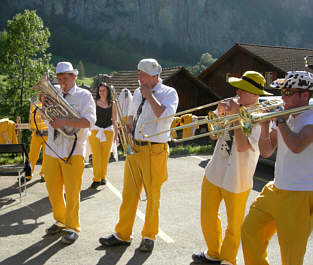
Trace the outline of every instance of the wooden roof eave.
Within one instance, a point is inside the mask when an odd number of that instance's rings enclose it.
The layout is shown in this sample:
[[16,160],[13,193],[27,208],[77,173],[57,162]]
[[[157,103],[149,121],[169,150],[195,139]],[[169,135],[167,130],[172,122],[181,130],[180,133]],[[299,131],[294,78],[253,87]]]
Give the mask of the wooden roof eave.
[[273,68],[277,71],[281,72],[286,73],[286,71],[266,60],[252,52],[247,49],[239,44],[239,47],[251,56],[262,62],[263,64],[267,64],[268,65],[272,68]]
[[224,54],[216,61],[210,66],[201,73],[199,74],[198,78],[199,80],[203,80],[206,76],[215,70],[219,66],[227,60],[227,58],[228,58],[237,51],[241,49],[244,52],[255,58],[264,64],[266,64],[278,71],[286,73],[286,71],[271,63],[267,61],[261,57],[252,52],[247,49],[243,47],[238,43],[236,43],[231,49]]
[[198,86],[203,89],[207,91],[218,99],[219,98],[215,92],[211,90],[209,86],[208,86],[202,81],[195,77],[193,74],[183,67],[182,67],[181,71],[182,71],[187,75],[188,75],[193,82]]

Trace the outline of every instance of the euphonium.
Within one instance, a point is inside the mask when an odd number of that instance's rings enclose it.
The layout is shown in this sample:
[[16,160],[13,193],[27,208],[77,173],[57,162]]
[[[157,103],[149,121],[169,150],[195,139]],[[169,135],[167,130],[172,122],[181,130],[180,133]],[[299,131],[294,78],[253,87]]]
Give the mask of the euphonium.
[[[70,104],[66,101],[62,95],[62,91],[56,87],[50,82],[48,73],[31,88],[38,91],[39,95],[45,97],[45,101],[41,108],[36,105],[36,96],[33,96],[30,100],[32,104],[36,107],[41,115],[48,121],[52,121],[57,118],[62,118],[71,119],[75,118],[79,119],[80,117]],[[80,128],[74,128],[65,126],[56,130],[65,136],[70,138],[74,138],[77,133],[79,132]]]

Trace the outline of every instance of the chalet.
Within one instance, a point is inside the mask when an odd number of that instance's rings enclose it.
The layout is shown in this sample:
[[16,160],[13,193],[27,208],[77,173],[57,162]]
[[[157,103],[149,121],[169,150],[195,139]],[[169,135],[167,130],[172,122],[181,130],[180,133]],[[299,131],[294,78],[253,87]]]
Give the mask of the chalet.
[[[263,74],[266,79],[266,88],[270,90],[269,86],[272,81],[278,78],[284,77],[287,71],[296,70],[304,70],[313,72],[312,69],[305,66],[304,57],[308,55],[311,59],[313,55],[313,49],[296,48],[272,46],[245,44],[237,43],[229,50],[198,76],[198,79],[204,82],[209,87],[210,91],[220,98],[227,98],[235,95],[235,91],[227,82],[228,78],[232,76],[239,77],[246,71],[251,70],[257,71]],[[275,90],[269,91],[277,95],[279,93]]]
[[[184,110],[185,110],[209,103],[214,102],[218,99],[216,95],[210,91],[207,85],[193,75],[187,70],[183,67],[174,67],[172,68],[164,68],[161,74],[162,79],[164,84],[175,88],[177,92],[179,97],[179,101],[178,112]],[[133,93],[136,88],[138,88],[138,74],[136,70],[131,71],[120,71],[116,73],[107,81],[109,84],[114,86],[114,87],[118,94],[122,89],[127,88]],[[194,113],[194,114],[199,115],[206,115],[209,110],[205,109]]]

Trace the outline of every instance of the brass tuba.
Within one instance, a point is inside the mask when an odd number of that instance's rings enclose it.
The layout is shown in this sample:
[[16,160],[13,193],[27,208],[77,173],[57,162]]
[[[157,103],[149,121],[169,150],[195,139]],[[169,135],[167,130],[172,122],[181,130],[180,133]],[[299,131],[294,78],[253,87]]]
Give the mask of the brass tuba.
[[[57,118],[62,118],[71,119],[75,118],[79,119],[80,117],[70,104],[66,101],[62,95],[62,91],[51,83],[49,79],[49,75],[48,73],[40,79],[32,88],[37,91],[40,97],[43,96],[46,98],[42,108],[38,107],[36,103],[36,96],[33,96],[30,100],[33,105],[37,108],[39,112],[47,121],[51,121]],[[70,138],[74,138],[77,133],[79,132],[80,128],[74,128],[65,126],[56,130],[65,136]]]

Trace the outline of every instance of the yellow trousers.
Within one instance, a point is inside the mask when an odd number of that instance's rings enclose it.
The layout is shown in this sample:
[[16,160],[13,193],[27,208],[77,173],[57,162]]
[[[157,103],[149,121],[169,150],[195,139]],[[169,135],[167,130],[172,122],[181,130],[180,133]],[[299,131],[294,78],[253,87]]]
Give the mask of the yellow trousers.
[[[244,218],[246,202],[247,201],[250,190],[240,193],[233,193],[214,185],[207,180],[206,176],[204,176],[202,184],[201,203],[201,224],[202,230],[208,249],[207,254],[214,259],[225,260],[230,262],[235,265],[236,263],[236,257],[240,243],[240,236],[241,226]],[[218,211],[219,211],[220,203],[224,199],[227,215],[227,227],[224,239],[222,242],[222,231],[221,220]]]
[[[145,220],[144,226],[141,233],[142,237],[146,237],[155,240],[159,227],[159,217],[160,193],[162,184],[166,181],[168,176],[167,171],[168,147],[167,143],[163,144],[157,144],[142,146],[136,146],[134,147],[136,154],[127,156],[124,169],[124,183],[122,197],[122,203],[120,207],[119,217],[119,221],[116,226],[115,230],[122,240],[129,241],[131,236],[140,194],[144,183],[147,198]],[[136,186],[133,184],[135,180]]]
[[104,131],[105,136],[106,138],[106,142],[100,142],[100,140],[95,136],[98,132],[98,130],[92,130],[89,139],[91,147],[92,152],[92,156],[93,172],[94,176],[93,181],[98,182],[102,181],[101,180],[106,178],[107,174],[107,168],[110,156],[110,153],[113,141],[113,131]]
[[268,265],[267,256],[267,248],[270,238],[277,232],[281,253],[282,265],[302,265],[308,238],[312,230],[313,196],[313,191],[293,191],[281,190],[275,187],[273,182],[269,182],[262,191],[251,206],[242,228],[242,244],[245,262],[246,265]]
[[[72,229],[78,232],[80,231],[79,214],[81,185],[82,181],[82,176],[84,168],[84,164],[83,157],[78,155],[72,156],[67,164],[60,159],[46,155],[46,173],[45,177],[47,190],[48,190],[49,198],[52,208],[54,219],[58,222],[64,224],[66,228]],[[66,194],[66,198],[64,202],[63,185]]]
[[[35,131],[33,131],[32,134],[30,146],[30,151],[28,155],[29,156],[29,160],[32,166],[32,175],[33,173],[38,160],[41,148],[42,148],[42,165],[41,170],[39,174],[41,175],[45,175],[45,169],[44,171],[45,165],[45,144],[44,139],[46,142],[47,140],[47,136],[43,136],[44,140],[43,141],[42,137],[38,135],[37,136]],[[33,177],[31,176],[27,176],[27,178],[31,179]]]

